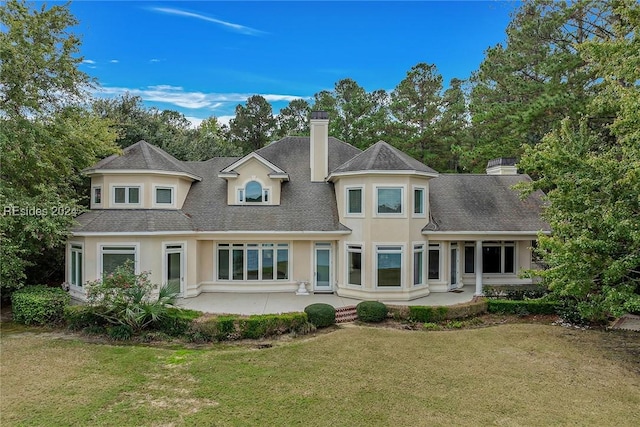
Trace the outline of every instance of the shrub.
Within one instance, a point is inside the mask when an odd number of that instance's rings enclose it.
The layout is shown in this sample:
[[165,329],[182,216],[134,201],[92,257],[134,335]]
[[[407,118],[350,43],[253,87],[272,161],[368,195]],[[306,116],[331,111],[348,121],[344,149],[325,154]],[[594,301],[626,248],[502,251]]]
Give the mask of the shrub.
[[165,286],[159,288],[157,295],[153,295],[158,286],[151,283],[146,272],[139,274],[133,273],[133,266],[131,262],[127,262],[122,266],[118,267],[115,272],[106,276],[101,280],[88,283],[87,288],[88,301],[94,314],[103,318],[112,325],[128,325],[135,334],[168,316],[168,309],[174,306],[177,294],[172,292]]
[[320,328],[327,327],[335,324],[335,308],[329,304],[319,303],[315,303],[306,307],[304,310],[308,317],[309,322],[313,324],[315,327]]
[[121,341],[128,340],[133,336],[133,332],[132,328],[128,325],[124,324],[118,324],[107,328],[107,332],[108,336],[112,339]]
[[15,291],[11,296],[13,315],[13,319],[17,322],[29,325],[35,325],[56,324],[61,323],[64,319],[64,311],[70,300],[69,294],[60,288],[53,288],[42,285],[26,287]]
[[374,301],[361,301],[356,307],[358,319],[364,322],[370,322],[375,323],[380,322],[386,319],[388,310],[386,305],[380,302]]
[[409,320],[422,323],[434,322],[438,322],[446,319],[446,315],[449,309],[445,306],[409,306]]
[[523,315],[524,314],[556,314],[557,310],[557,302],[542,299],[530,300],[511,300],[489,299],[488,301],[488,310],[490,313]]
[[234,316],[230,316],[210,317],[194,321],[190,329],[188,334],[191,340],[198,342],[231,340],[243,338],[250,339],[258,339],[292,332],[297,333],[302,333],[309,330],[306,313],[284,313],[282,314],[276,314],[254,315],[248,317]]
[[166,315],[154,322],[150,325],[153,330],[160,332],[172,337],[180,336],[186,334],[190,327],[192,322],[203,314],[200,311],[175,308],[170,308],[167,309]]
[[487,300],[484,298],[478,298],[470,302],[447,306],[447,311],[445,315],[445,319],[452,320],[457,319],[461,319],[478,316],[479,315],[487,312]]
[[107,322],[101,317],[95,314],[92,307],[81,305],[74,305],[72,306],[66,306],[64,312],[64,319],[69,329],[76,331],[94,327],[103,327]]
[[483,290],[484,294],[487,298],[494,299],[523,300],[528,299],[538,299],[543,297],[549,293],[548,289],[543,284],[534,284],[530,285],[501,285],[485,286]]

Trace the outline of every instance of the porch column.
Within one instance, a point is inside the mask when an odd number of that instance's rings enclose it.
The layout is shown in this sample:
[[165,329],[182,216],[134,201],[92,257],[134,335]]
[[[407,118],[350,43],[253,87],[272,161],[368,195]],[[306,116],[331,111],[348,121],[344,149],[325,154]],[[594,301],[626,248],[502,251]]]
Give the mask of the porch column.
[[476,285],[475,296],[483,296],[483,290],[482,273],[483,275],[482,266],[482,240],[476,241],[475,254],[475,267],[476,281]]

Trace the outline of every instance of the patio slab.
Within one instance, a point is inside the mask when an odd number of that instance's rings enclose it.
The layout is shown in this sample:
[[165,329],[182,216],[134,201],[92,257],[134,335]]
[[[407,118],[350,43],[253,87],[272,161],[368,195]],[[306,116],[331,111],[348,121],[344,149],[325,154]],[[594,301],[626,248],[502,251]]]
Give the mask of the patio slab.
[[[254,314],[271,314],[289,312],[301,312],[307,306],[314,303],[328,303],[336,308],[356,305],[362,300],[342,297],[332,294],[295,295],[294,293],[217,293],[203,293],[196,297],[179,299],[178,305],[184,308],[210,313],[220,313],[249,315]],[[384,303],[394,305],[452,305],[471,301],[475,290],[473,286],[463,287],[462,292],[457,293],[453,292],[433,293],[426,297],[408,301],[399,301],[383,300]]]

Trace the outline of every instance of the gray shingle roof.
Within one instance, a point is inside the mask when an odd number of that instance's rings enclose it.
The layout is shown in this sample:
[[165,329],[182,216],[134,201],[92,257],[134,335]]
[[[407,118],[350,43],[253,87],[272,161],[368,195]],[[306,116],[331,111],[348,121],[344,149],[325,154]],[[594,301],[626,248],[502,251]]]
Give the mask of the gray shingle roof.
[[84,170],[87,172],[91,172],[102,169],[111,170],[155,170],[173,172],[177,172],[190,175],[196,175],[190,167],[183,162],[178,160],[158,147],[142,140],[124,149],[122,155],[112,155],[100,161],[92,167]]
[[527,175],[482,175],[460,174],[444,174],[430,181],[430,195],[431,221],[423,231],[454,232],[525,232],[550,231],[549,225],[541,219],[540,214],[544,203],[542,192],[536,192],[522,201],[518,192],[510,187],[518,183],[531,180]]
[[193,228],[191,221],[183,212],[175,210],[117,209],[107,209],[103,210],[93,210],[82,214],[76,220],[79,224],[72,230],[76,233],[95,232],[150,232],[173,231],[191,231]]
[[360,154],[354,157],[332,171],[332,174],[336,174],[348,172],[371,171],[371,170],[384,171],[414,171],[437,175],[436,171],[427,166],[403,152],[383,141],[379,141]]

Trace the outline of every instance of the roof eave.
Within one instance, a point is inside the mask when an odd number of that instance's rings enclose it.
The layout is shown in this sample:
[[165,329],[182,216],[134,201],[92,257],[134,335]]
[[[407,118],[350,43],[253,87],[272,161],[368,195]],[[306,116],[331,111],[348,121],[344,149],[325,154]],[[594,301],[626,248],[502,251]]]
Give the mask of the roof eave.
[[423,171],[411,170],[362,170],[360,171],[351,171],[332,173],[327,177],[326,181],[332,181],[336,178],[339,178],[345,176],[370,175],[399,175],[420,176],[430,178],[434,178],[439,176],[441,174],[437,173]]
[[186,172],[176,171],[171,171],[152,169],[99,169],[90,168],[82,170],[85,175],[90,176],[99,174],[108,175],[110,174],[115,175],[132,174],[141,175],[150,174],[163,175],[187,177],[195,181],[202,181],[203,178],[197,175]]

